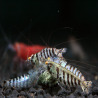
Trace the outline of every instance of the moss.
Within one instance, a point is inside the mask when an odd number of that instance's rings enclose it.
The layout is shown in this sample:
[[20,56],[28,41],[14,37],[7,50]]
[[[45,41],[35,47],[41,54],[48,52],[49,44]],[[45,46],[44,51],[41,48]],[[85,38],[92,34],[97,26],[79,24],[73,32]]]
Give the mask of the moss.
[[56,84],[57,82],[57,80],[47,71],[46,71],[41,75],[40,76],[37,82],[38,84],[43,86],[50,87]]

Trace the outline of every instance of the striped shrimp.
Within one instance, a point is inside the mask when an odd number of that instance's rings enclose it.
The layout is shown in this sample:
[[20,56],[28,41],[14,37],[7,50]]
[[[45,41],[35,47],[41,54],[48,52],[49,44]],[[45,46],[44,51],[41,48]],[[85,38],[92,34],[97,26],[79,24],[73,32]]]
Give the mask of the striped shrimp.
[[[53,59],[49,58],[48,59],[45,63],[47,66],[47,68],[48,72],[45,72],[41,75],[43,75],[45,80],[42,80],[42,83],[40,79],[43,79],[41,78],[43,77],[39,78],[39,83],[41,82],[42,84],[46,84],[48,83],[50,85],[54,85],[54,84],[59,82],[65,85],[74,86],[80,85],[84,93],[85,92],[87,94],[91,93],[90,92],[90,90],[92,86],[92,82],[90,81],[86,81],[84,76],[82,74],[78,69],[73,67],[74,66],[68,65],[67,66],[65,61],[64,63],[64,60],[58,57],[57,57]],[[46,75],[47,73],[49,75]],[[46,76],[46,79],[45,77]],[[50,77],[47,77],[48,76]],[[55,82],[52,82],[53,81]]]
[[47,60],[48,57],[59,56],[60,58],[64,57],[61,55],[66,52],[66,48],[57,49],[55,48],[45,48],[39,52],[35,54],[31,55],[32,56],[27,58],[29,59],[25,60],[33,65],[40,65],[40,64],[44,65],[46,60]]
[[27,88],[31,86],[33,84],[34,86],[39,77],[45,70],[41,68],[37,68],[39,69],[34,69],[29,71],[28,73],[16,78],[8,80],[5,80],[2,84],[3,88],[8,88],[13,87],[17,88],[15,87],[19,88],[19,87],[23,88]]

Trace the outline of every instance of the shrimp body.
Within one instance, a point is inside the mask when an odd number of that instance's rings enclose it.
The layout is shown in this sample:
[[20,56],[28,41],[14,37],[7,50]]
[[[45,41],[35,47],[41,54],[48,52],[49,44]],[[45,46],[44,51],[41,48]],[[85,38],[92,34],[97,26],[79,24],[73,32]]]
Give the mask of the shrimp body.
[[55,61],[51,61],[54,59],[47,58],[49,59],[45,62],[47,66],[47,70],[49,71],[53,78],[54,76],[55,80],[56,78],[58,83],[58,81],[66,85],[73,86],[75,86],[80,85],[84,93],[85,91],[88,95],[89,93],[89,92],[92,86],[92,82],[90,81],[86,81],[84,77],[80,71],[76,68],[72,67],[74,66],[68,65],[62,65],[65,63],[63,62],[64,60],[59,60],[59,56],[58,58],[55,59],[58,59],[58,62],[62,62],[64,63],[57,63]]
[[29,87],[33,84],[34,85],[39,77],[44,71],[44,69],[40,68],[36,69],[34,69],[29,71],[28,73],[16,78],[8,80],[5,80],[2,85],[3,85],[4,88],[16,87],[19,88],[20,87],[25,88]]
[[24,60],[28,59],[26,58],[28,57],[32,54],[34,54],[40,51],[45,48],[46,48],[46,46],[38,45],[27,46],[27,45],[23,43],[19,43],[17,42],[12,46],[16,52],[18,56],[19,57]]
[[28,58],[26,61],[31,63],[32,65],[36,65],[45,64],[45,60],[46,61],[48,57],[52,57],[51,58],[55,56],[59,56],[60,58],[64,57],[62,56],[63,55],[61,54],[66,52],[66,48],[57,49],[55,48],[45,48],[39,52],[35,54],[33,54],[29,57]]

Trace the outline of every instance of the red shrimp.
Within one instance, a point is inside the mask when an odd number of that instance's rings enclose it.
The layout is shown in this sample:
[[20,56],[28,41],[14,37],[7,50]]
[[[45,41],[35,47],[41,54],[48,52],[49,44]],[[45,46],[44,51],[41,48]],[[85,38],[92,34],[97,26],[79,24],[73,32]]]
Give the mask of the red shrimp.
[[13,46],[13,47],[15,50],[17,54],[21,59],[26,60],[27,58],[27,57],[31,56],[31,55],[36,53],[40,51],[45,48],[46,48],[46,46],[38,45],[34,45],[28,46],[25,44],[21,42],[19,43],[20,42],[16,42]]

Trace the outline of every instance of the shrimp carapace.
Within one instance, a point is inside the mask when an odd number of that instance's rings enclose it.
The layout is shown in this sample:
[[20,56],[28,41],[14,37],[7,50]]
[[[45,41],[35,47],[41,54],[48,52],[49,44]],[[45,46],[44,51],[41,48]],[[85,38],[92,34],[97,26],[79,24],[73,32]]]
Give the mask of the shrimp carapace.
[[[28,57],[28,59],[25,61],[30,62],[31,64],[39,65],[39,64],[43,64],[44,63],[45,64],[45,62],[47,60],[48,57],[51,57],[52,58],[52,57],[59,56],[61,59],[63,56],[61,55],[66,52],[66,48],[56,49],[56,48],[45,48],[41,50],[41,51],[35,54],[32,54],[30,57]],[[46,60],[45,60],[46,59]]]

